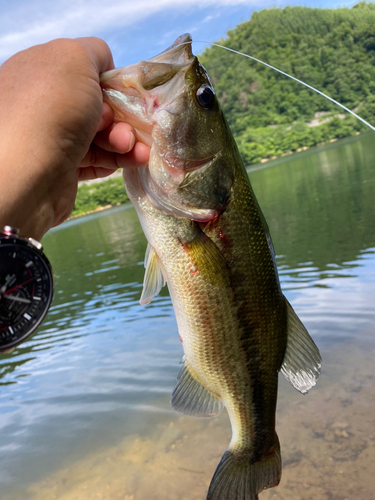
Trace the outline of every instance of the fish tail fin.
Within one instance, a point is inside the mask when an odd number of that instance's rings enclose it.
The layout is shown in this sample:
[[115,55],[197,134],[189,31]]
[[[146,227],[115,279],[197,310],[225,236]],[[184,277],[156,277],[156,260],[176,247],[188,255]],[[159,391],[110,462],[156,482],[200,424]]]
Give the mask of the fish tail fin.
[[206,500],[258,500],[258,494],[264,490],[278,485],[281,477],[281,459],[279,442],[276,435],[276,442],[273,450],[271,453],[257,461],[252,461],[243,454],[239,454],[229,449],[224,454],[216,470],[211,482]]

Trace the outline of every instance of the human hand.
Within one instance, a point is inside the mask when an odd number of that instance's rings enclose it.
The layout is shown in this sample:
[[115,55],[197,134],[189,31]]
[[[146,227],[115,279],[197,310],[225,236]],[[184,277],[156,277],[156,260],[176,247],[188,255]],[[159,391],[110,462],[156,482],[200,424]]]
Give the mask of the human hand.
[[141,143],[135,142],[135,130],[126,123],[113,123],[113,112],[103,101],[98,74],[114,67],[110,50],[103,40],[92,38],[72,39],[60,39],[22,51],[11,58],[0,67],[0,134],[2,145],[0,149],[0,174],[1,178],[0,203],[0,228],[6,224],[19,227],[21,235],[40,239],[49,228],[59,224],[68,217],[73,207],[79,180],[103,177],[129,165],[138,166],[148,161],[149,149]]

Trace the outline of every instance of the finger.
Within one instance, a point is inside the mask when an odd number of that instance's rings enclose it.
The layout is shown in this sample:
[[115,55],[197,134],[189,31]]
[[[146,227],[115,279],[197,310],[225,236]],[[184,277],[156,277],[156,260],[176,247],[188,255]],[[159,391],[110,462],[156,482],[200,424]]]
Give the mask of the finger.
[[94,144],[91,145],[89,150],[79,165],[80,168],[97,167],[114,170],[118,168],[125,168],[131,166],[139,167],[147,163],[149,159],[150,149],[142,143],[137,142],[130,152],[125,154],[119,154],[115,152],[108,151],[101,148]]
[[114,69],[114,64],[112,54],[110,50],[108,45],[102,39],[95,37],[86,37],[82,38],[76,38],[75,40],[79,43],[86,49],[90,56],[97,69],[98,74],[102,72],[106,71],[110,69]]
[[99,167],[109,169],[115,169],[119,168],[117,164],[117,154],[103,149],[92,143],[85,157],[81,161],[79,167],[82,168],[95,167]]
[[103,130],[96,135],[94,139],[94,143],[98,146],[108,151],[120,153],[126,153],[130,151],[134,146],[136,141],[135,132],[132,126],[124,122],[120,122],[112,125],[104,130]]
[[140,142],[136,142],[135,146],[133,148],[129,153],[121,155],[119,154],[115,155],[117,156],[116,161],[119,168],[135,167],[139,167],[146,164],[149,160],[150,154],[150,148],[147,146]]
[[97,130],[100,131],[104,130],[110,126],[113,123],[114,113],[111,107],[105,102],[103,104],[101,120],[100,121]]
[[94,179],[103,178],[108,176],[114,173],[118,169],[111,169],[100,167],[95,167],[92,166],[84,168],[79,168],[78,171],[78,181],[92,180]]

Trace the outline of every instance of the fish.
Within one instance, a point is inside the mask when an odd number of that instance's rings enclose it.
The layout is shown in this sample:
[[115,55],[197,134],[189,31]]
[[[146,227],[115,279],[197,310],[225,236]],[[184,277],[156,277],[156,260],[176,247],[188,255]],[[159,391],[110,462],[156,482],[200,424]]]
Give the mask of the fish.
[[316,383],[321,370],[321,357],[317,347],[281,290],[272,242],[267,224],[254,194],[243,162],[208,75],[192,51],[192,37],[187,34],[181,36],[165,51],[147,60],[103,73],[100,78],[104,99],[114,110],[115,120],[130,123],[136,129],[137,139],[151,148],[149,163],[139,168],[130,167],[123,170],[126,191],[135,208],[148,243],[145,259],[145,274],[140,304],[148,304],[167,283],[173,305],[184,353],[181,368],[170,402],[174,409],[187,415],[210,418],[218,416],[226,408],[231,422],[232,438],[217,467],[208,489],[207,500],[257,500],[259,493],[280,483],[282,467],[279,442],[275,426],[279,371],[299,391],[305,395]]

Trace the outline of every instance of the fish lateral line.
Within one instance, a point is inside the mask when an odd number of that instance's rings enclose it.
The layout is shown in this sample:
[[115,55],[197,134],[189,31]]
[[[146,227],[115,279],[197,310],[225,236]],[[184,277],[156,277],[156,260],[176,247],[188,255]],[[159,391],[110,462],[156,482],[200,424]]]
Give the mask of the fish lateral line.
[[[194,40],[193,43],[202,43],[221,48],[228,51],[241,56],[251,59],[289,78],[306,87],[320,95],[324,97],[350,114],[363,123],[372,130],[375,131],[375,127],[348,108],[339,102],[325,94],[321,91],[297,78],[259,59],[226,46],[218,44],[213,42],[205,41]],[[190,42],[185,42],[180,45],[192,43]]]

